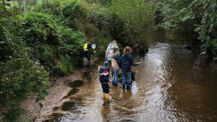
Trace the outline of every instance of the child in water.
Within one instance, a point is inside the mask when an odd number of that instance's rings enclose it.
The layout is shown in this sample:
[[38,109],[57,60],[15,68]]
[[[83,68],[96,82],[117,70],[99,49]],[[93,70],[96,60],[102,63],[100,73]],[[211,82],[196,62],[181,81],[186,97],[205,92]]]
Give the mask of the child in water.
[[103,91],[103,97],[108,100],[110,99],[109,90],[109,71],[110,73],[109,68],[109,61],[106,60],[104,63],[104,66],[103,67],[101,66],[98,67],[99,73],[99,77]]
[[128,90],[129,89],[131,88],[131,66],[136,66],[139,64],[134,64],[133,57],[131,54],[132,53],[132,49],[131,48],[127,46],[126,48],[125,46],[124,53],[121,57],[120,61],[122,73],[122,80],[123,88],[124,90],[126,86]]
[[120,68],[120,58],[119,60],[120,56],[119,48],[118,47],[114,49],[113,56],[111,60],[112,68],[114,74],[113,77],[113,81],[112,82],[113,86],[117,86],[118,78],[118,76]]

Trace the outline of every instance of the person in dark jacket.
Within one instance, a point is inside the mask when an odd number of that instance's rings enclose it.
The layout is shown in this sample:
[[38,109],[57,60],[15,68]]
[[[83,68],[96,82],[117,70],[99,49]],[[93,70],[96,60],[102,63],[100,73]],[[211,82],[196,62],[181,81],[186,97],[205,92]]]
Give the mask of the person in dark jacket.
[[109,65],[109,61],[106,60],[104,63],[104,66],[103,67],[101,66],[98,67],[99,75],[100,82],[103,90],[103,96],[105,99],[109,99],[110,98],[109,91],[109,74],[110,70],[108,69],[110,69]]
[[90,66],[90,62],[91,54],[95,53],[91,48],[92,43],[85,43],[83,49],[82,54],[83,58],[84,68],[87,70],[89,70]]
[[123,88],[124,90],[127,85],[127,89],[130,89],[131,87],[131,66],[136,66],[139,64],[134,64],[133,57],[131,54],[132,53],[132,49],[131,48],[127,46],[126,48],[125,46],[124,53],[121,57],[120,62],[120,64],[122,72],[122,82]]

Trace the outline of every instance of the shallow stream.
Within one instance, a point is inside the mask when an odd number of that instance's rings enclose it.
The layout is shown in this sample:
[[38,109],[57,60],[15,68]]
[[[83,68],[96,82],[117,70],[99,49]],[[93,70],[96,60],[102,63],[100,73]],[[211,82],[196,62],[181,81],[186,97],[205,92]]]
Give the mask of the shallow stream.
[[[136,80],[133,84],[132,90],[124,90],[120,87],[110,87],[110,93],[112,97],[111,103],[104,106],[103,107],[102,90],[99,82],[96,65],[94,70],[91,74],[92,77],[90,81],[77,81],[73,84],[70,84],[73,89],[64,99],[69,99],[69,101],[63,104],[59,113],[51,115],[47,121],[64,122],[69,122],[74,121],[79,122],[109,122],[124,121],[147,122],[160,122],[181,121],[179,122],[188,121],[217,121],[217,69],[213,64],[195,56],[191,51],[182,46],[164,43],[155,43],[150,47],[149,52],[137,61],[142,63],[138,66],[133,68],[133,71],[136,72]],[[56,109],[58,112],[58,108],[53,108]],[[101,64],[102,61],[98,63]]]

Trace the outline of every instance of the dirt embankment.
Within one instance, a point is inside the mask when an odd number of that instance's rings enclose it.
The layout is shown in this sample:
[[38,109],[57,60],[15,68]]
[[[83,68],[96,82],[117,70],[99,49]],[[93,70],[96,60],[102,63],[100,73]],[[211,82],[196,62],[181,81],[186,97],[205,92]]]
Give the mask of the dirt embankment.
[[60,107],[63,103],[67,101],[67,99],[62,99],[73,89],[68,84],[72,83],[75,81],[80,80],[84,80],[84,73],[80,71],[78,71],[69,76],[62,78],[57,79],[55,83],[55,87],[48,89],[49,94],[50,95],[46,96],[45,100],[39,102],[43,105],[42,109],[39,104],[35,102],[36,95],[34,95],[30,94],[25,101],[21,104],[22,108],[23,108],[28,111],[28,114],[24,116],[24,119],[27,120],[41,121],[42,121],[43,118],[45,118],[53,113],[53,109],[56,108]]

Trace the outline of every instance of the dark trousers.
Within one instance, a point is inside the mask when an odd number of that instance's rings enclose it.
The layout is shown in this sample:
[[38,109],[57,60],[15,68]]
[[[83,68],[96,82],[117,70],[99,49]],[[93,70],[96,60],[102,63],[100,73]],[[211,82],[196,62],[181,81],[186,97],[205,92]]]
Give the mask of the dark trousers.
[[109,84],[107,83],[101,83],[102,89],[103,89],[103,93],[109,94]]

